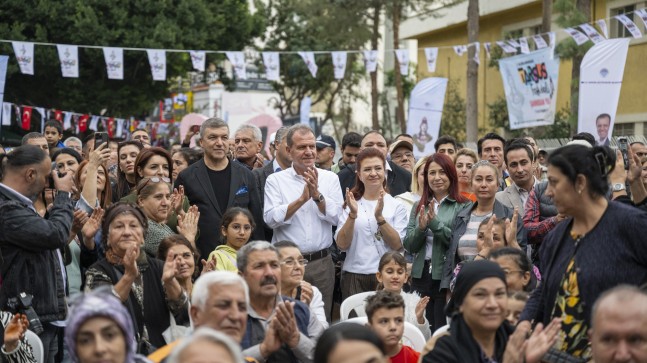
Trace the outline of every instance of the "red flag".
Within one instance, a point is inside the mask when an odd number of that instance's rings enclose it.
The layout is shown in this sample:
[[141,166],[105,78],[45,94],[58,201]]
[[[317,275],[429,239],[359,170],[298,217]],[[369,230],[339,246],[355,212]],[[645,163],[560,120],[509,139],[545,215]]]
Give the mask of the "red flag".
[[79,117],[79,130],[80,132],[84,132],[87,130],[88,124],[87,124],[89,117],[89,115],[85,114]]
[[110,117],[112,118],[108,118],[107,124],[107,128],[108,136],[111,138],[115,136],[113,136],[114,130],[114,118]]
[[22,119],[22,125],[21,125],[24,130],[30,130],[31,125],[32,107],[23,106],[22,112],[22,116],[21,121]]
[[62,123],[63,123],[63,115],[62,111],[54,109],[53,111],[54,113],[54,119],[59,122]]

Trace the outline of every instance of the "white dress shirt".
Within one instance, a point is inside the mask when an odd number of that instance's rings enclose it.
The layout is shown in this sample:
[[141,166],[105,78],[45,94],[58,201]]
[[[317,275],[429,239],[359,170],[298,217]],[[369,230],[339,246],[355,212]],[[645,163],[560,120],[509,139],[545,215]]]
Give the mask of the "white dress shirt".
[[317,168],[318,174],[318,190],[325,198],[325,215],[320,212],[317,203],[311,198],[294,213],[291,218],[285,220],[289,204],[298,199],[302,194],[306,183],[303,177],[297,174],[293,167],[271,174],[267,179],[265,189],[265,199],[263,215],[264,220],[268,227],[274,230],[272,243],[284,240],[292,241],[298,245],[302,253],[306,254],[316,252],[331,246],[332,242],[332,226],[337,225],[343,202],[341,189],[338,177],[333,172]]
[[[375,274],[378,270],[379,261],[384,253],[391,250],[387,245],[382,237],[379,241],[374,234],[378,231],[377,222],[374,215],[375,208],[377,204],[377,200],[369,201],[361,198],[357,201],[358,207],[357,217],[355,220],[352,241],[347,251],[346,258],[343,265],[343,271],[360,274]],[[382,214],[387,223],[396,230],[399,235],[401,241],[405,238],[408,221],[408,215],[405,206],[389,194],[385,194],[384,199],[384,205]],[[339,227],[335,235],[337,235],[348,218],[350,208],[346,207],[339,219]]]

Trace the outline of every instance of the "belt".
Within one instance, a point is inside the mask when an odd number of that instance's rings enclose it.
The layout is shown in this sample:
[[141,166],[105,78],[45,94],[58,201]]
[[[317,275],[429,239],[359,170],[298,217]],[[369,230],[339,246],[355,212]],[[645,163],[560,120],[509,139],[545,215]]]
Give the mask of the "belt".
[[322,250],[311,253],[304,253],[303,256],[308,262],[312,262],[316,260],[318,260],[325,257],[329,255],[328,249],[322,249]]

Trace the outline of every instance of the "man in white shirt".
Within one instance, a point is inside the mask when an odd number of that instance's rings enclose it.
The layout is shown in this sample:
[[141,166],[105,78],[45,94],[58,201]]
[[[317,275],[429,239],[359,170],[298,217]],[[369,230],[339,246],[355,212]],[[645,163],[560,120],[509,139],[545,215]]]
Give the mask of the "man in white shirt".
[[514,209],[516,206],[520,215],[524,216],[524,207],[536,180],[533,174],[534,153],[531,145],[524,139],[514,139],[509,142],[504,151],[504,159],[508,169],[512,183],[503,190],[496,193],[496,200],[508,207]]
[[265,189],[264,220],[268,227],[274,229],[272,242],[287,240],[297,243],[307,262],[304,279],[320,289],[326,309],[326,317],[330,322],[334,282],[334,265],[328,250],[333,241],[332,226],[337,224],[343,202],[341,188],[336,174],[315,167],[316,153],[316,140],[313,131],[306,125],[299,124],[291,127],[287,134],[287,148],[292,160],[292,167],[272,174],[267,179]]

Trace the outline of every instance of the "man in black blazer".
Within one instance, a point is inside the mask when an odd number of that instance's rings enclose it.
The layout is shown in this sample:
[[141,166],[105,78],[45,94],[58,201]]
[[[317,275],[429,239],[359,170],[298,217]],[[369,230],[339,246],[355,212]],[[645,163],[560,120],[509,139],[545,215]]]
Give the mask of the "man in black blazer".
[[[387,161],[387,186],[390,195],[395,196],[411,190],[411,173],[390,161]],[[365,134],[362,139],[361,146],[361,150],[369,147],[373,147],[379,150],[386,157],[388,150],[387,144],[385,138],[377,131],[373,130]],[[354,186],[356,178],[356,164],[343,168],[338,174],[343,196],[345,200],[346,187],[350,189]]]
[[196,242],[196,246],[200,253],[202,258],[206,258],[221,242],[220,228],[222,216],[229,207],[240,207],[249,209],[253,216],[257,226],[252,235],[252,240],[263,239],[261,196],[258,193],[258,187],[251,171],[239,163],[232,162],[227,158],[229,131],[228,125],[222,120],[217,118],[210,118],[203,123],[200,130],[200,139],[201,145],[204,150],[204,158],[190,166],[179,174],[175,182],[175,187],[184,186],[185,193],[191,204],[199,206],[200,218],[198,224],[200,235]]

